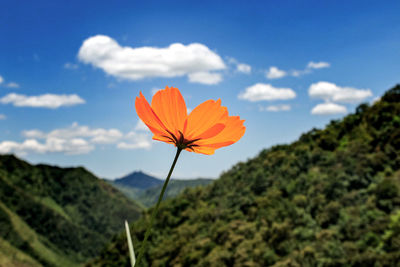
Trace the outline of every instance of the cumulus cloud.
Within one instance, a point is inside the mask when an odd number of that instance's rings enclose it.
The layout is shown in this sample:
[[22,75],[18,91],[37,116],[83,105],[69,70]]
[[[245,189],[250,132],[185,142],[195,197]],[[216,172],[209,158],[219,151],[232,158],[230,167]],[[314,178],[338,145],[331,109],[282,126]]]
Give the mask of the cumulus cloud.
[[136,125],[135,128],[136,131],[148,131],[148,127],[144,124],[142,120],[138,120]]
[[12,104],[17,107],[24,107],[45,108],[56,109],[63,106],[72,106],[85,103],[85,100],[75,94],[68,95],[64,94],[62,95],[50,94],[46,94],[35,96],[28,96],[14,93],[10,93],[0,99],[0,103],[5,104]]
[[137,149],[141,148],[146,149],[151,147],[151,143],[147,142],[137,143],[132,143],[122,142],[117,144],[117,148],[127,150]]
[[4,114],[0,114],[0,120],[5,120],[7,118]]
[[127,134],[125,138],[127,141],[120,142],[117,144],[117,148],[122,149],[147,149],[151,148],[151,142],[149,139],[148,135],[143,134],[134,132],[132,131]]
[[276,88],[269,84],[258,83],[254,85],[246,88],[244,92],[240,93],[238,96],[239,99],[246,100],[253,102],[260,101],[285,100],[292,99],[296,97],[296,93],[292,89],[288,88]]
[[311,110],[311,114],[316,115],[327,115],[342,114],[347,113],[347,109],[345,106],[336,104],[335,103],[325,102],[327,103],[322,103],[317,105]]
[[239,72],[241,72],[247,74],[251,73],[251,66],[247,64],[243,63],[239,63],[238,65],[237,63],[237,68],[235,69]]
[[5,85],[5,86],[9,88],[19,88],[20,87],[18,83],[14,82],[10,82]]
[[265,107],[260,107],[260,111],[279,112],[280,111],[289,111],[291,110],[291,106],[289,105],[283,104],[281,105],[272,105]]
[[290,71],[289,75],[294,77],[298,77],[302,76],[306,74],[308,74],[312,72],[310,69],[307,68],[303,70],[294,70]]
[[277,79],[282,78],[287,75],[287,72],[284,71],[274,66],[273,66],[269,68],[269,69],[266,73],[266,77],[269,79]]
[[68,62],[64,64],[64,68],[67,69],[78,69],[78,65],[73,63]]
[[[85,63],[101,69],[108,74],[120,78],[132,80],[137,80],[154,77],[175,77],[188,75],[192,74],[192,78],[188,77],[190,81],[199,83],[212,84],[222,80],[222,77],[210,72],[226,69],[226,65],[220,56],[203,44],[195,43],[184,45],[180,43],[174,43],[165,48],[151,47],[123,47],[117,43],[114,39],[104,35],[96,35],[85,40],[80,48],[78,55],[79,60]],[[197,73],[209,73],[208,79],[204,80],[197,79],[199,74]]]
[[372,93],[370,89],[358,89],[350,87],[340,87],[333,83],[321,81],[313,84],[309,87],[309,93],[310,97],[323,99],[323,100],[332,102],[349,103],[359,103],[363,101],[367,98],[372,96]]
[[111,144],[123,137],[123,135],[119,130],[115,129],[108,129],[110,130],[102,129],[97,129],[97,131],[91,139],[90,141],[93,143],[100,144]]
[[122,138],[124,134],[117,129],[90,128],[90,127],[84,125],[80,125],[75,122],[70,127],[58,129],[53,130],[47,133],[35,129],[33,130],[23,131],[22,135],[27,138],[47,139],[52,138],[69,139],[78,138],[87,138],[91,143],[98,144],[111,144],[116,142]]
[[232,65],[236,67],[235,71],[247,74],[250,74],[252,69],[251,66],[245,63],[240,62],[236,59],[232,57],[226,57],[227,62]]
[[195,82],[209,85],[217,84],[222,81],[222,76],[220,73],[202,72],[198,72],[194,73],[190,73],[188,76],[190,82],[197,83]]
[[0,84],[4,84],[5,87],[12,88],[19,88],[19,84],[15,82],[11,82],[13,81],[7,83],[6,84],[4,79],[0,74]]
[[330,63],[321,61],[320,62],[316,62],[310,61],[307,66],[308,69],[315,69],[328,68],[330,67]]
[[330,63],[321,61],[320,62],[316,62],[310,61],[304,69],[296,70],[287,70],[289,71],[282,70],[275,66],[270,67],[268,71],[266,71],[266,75],[267,79],[277,79],[282,78],[286,76],[298,77],[302,76],[306,74],[309,74],[313,72],[313,70],[319,69],[326,68],[330,67]]
[[114,145],[118,148],[123,149],[150,149],[152,142],[149,133],[138,133],[132,131],[125,134],[117,129],[92,128],[87,126],[74,123],[70,126],[65,128],[56,129],[49,132],[44,132],[36,129],[23,131],[21,135],[27,139],[20,143],[13,141],[4,141],[0,143],[0,153],[15,153],[19,154],[36,153],[62,153],[70,155],[79,154],[85,154],[90,152],[95,149],[97,145]]
[[29,153],[57,153],[55,152],[64,153],[70,155],[80,154],[84,154],[88,153],[94,149],[94,146],[90,144],[86,140],[78,138],[68,139],[53,138],[49,138],[41,143],[35,139],[28,139],[21,143],[16,142],[12,141],[4,141],[0,143],[0,154],[10,153],[14,153],[23,155]]

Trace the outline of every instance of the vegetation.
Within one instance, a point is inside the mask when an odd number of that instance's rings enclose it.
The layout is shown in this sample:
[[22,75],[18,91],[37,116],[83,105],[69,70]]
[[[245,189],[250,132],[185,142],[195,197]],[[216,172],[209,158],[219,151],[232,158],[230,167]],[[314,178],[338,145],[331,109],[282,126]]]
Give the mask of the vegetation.
[[32,267],[41,266],[39,263],[29,256],[24,253],[25,252],[20,251],[11,245],[6,241],[0,238],[0,266],[28,266]]
[[13,252],[4,262],[25,261],[27,266],[38,264],[49,266],[73,266],[97,254],[114,234],[124,229],[123,225],[124,219],[135,220],[140,216],[141,210],[137,205],[111,186],[94,176],[83,168],[61,168],[44,165],[33,166],[10,155],[0,156],[0,236],[1,246]]
[[[143,207],[148,208],[152,206],[156,203],[162,189],[163,181],[159,179],[156,179],[162,182],[151,186],[144,190],[140,188],[113,182],[111,184],[122,192],[128,197],[143,205]],[[179,180],[175,179],[171,179],[165,192],[164,199],[168,199],[176,196],[185,190],[186,188],[191,187],[203,186],[209,184],[214,180],[211,179],[199,178],[197,179]]]
[[[314,129],[300,137],[298,141],[288,145],[279,145],[263,151],[256,157],[248,161],[237,164],[212,184],[204,188],[187,189],[178,197],[163,202],[146,250],[143,266],[335,266],[394,266],[400,262],[400,87],[395,86],[373,105],[364,104],[359,106],[354,113],[339,121],[333,121],[323,130]],[[130,266],[125,234],[121,234],[88,266]],[[131,226],[135,249],[139,251],[151,210]]]

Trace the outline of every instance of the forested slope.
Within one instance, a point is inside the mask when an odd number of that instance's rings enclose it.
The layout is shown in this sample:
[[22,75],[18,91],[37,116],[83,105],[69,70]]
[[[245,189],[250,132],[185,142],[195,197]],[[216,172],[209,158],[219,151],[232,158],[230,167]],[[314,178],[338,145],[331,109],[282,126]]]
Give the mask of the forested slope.
[[[359,106],[355,113],[337,121],[333,121],[323,130],[314,129],[302,135],[297,142],[287,145],[280,145],[264,150],[255,158],[238,164],[224,174],[215,182],[205,188],[187,190],[176,198],[166,201],[162,205],[146,252],[144,266],[339,266],[394,266],[400,259],[400,85],[386,92],[382,99],[371,106],[364,104]],[[121,233],[91,265],[106,266],[129,266],[129,262],[125,235]],[[138,252],[150,212],[131,227],[135,248]]]
[[140,216],[141,210],[137,205],[107,183],[99,179],[83,168],[61,168],[45,165],[31,165],[11,155],[2,155],[0,159],[0,239],[2,247],[14,252],[1,257],[10,257],[9,262],[19,258],[28,261],[27,266],[31,266],[33,262],[48,266],[73,266],[97,254],[114,234],[124,229],[123,224],[124,220],[135,220]]

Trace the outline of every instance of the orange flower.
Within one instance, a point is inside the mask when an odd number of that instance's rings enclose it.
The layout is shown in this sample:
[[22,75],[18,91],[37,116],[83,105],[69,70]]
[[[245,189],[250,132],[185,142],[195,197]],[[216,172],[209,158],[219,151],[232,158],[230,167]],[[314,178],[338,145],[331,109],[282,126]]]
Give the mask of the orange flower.
[[210,155],[214,153],[215,149],[230,145],[238,141],[243,135],[245,131],[243,124],[244,120],[240,120],[240,116],[229,116],[227,108],[221,106],[221,100],[208,100],[197,106],[188,116],[185,102],[181,94],[177,88],[167,86],[164,90],[159,90],[152,98],[151,107],[141,92],[139,97],[136,97],[135,105],[137,113],[140,118],[154,134],[153,139],[173,144],[177,147],[189,151]]

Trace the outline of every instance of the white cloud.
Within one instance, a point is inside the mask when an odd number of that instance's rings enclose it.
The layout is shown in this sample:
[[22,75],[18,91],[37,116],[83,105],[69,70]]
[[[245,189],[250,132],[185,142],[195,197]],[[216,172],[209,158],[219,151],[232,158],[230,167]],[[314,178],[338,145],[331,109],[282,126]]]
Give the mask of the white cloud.
[[102,129],[97,129],[93,131],[93,136],[90,141],[93,143],[100,144],[110,144],[114,143],[118,140],[123,137],[123,135],[119,130],[115,129],[108,129],[110,130]]
[[282,78],[288,74],[285,71],[281,70],[274,66],[273,66],[269,68],[269,69],[266,73],[266,77],[269,79],[277,79]]
[[346,103],[358,103],[365,100],[367,98],[372,96],[372,93],[370,89],[358,89],[350,87],[340,87],[333,83],[321,81],[317,83],[312,84],[309,88],[309,93],[310,97],[322,99],[326,101]]
[[71,139],[47,138],[44,143],[40,143],[35,139],[28,139],[21,143],[16,142],[12,141],[4,141],[0,143],[0,154],[11,153],[23,154],[32,153],[64,153],[69,155],[80,154],[84,154],[88,153],[94,149],[94,146],[88,143],[86,140],[78,138]]
[[73,63],[68,62],[64,64],[64,68],[67,69],[78,69],[78,65]]
[[138,121],[135,127],[135,130],[140,131],[147,131],[149,130],[147,126],[144,124],[142,120],[138,120]]
[[202,72],[198,72],[194,73],[191,73],[188,75],[189,79],[189,83],[190,82],[196,83],[194,82],[210,85],[217,84],[222,81],[222,76],[220,73]]
[[330,63],[321,61],[322,62],[316,62],[310,61],[307,66],[307,68],[311,69],[315,69],[328,68],[330,67]]
[[33,129],[35,130],[26,130],[22,132],[22,135],[27,138],[40,138],[38,139],[46,138],[46,134],[43,132],[39,130]]
[[282,70],[277,67],[273,66],[269,68],[269,69],[266,73],[266,77],[269,79],[277,79],[282,78],[286,76],[300,77],[301,76],[312,73],[312,70],[317,69],[327,68],[330,67],[330,63],[321,61],[322,62],[316,62],[310,61],[307,65],[305,69],[301,70],[292,70],[288,71]]
[[122,149],[150,149],[152,144],[151,141],[148,137],[148,135],[142,134],[137,133],[132,131],[127,134],[125,138],[129,141],[125,142],[121,142],[117,144],[117,148]]
[[269,84],[258,83],[245,89],[245,91],[239,94],[238,98],[241,99],[251,101],[253,102],[267,100],[265,101],[280,100],[285,100],[292,99],[296,97],[296,93],[292,89],[288,88],[276,88]]
[[115,143],[123,137],[123,134],[119,130],[115,129],[91,128],[87,126],[76,124],[78,123],[73,123],[70,127],[66,128],[56,129],[48,133],[45,133],[36,129],[34,130],[23,131],[22,135],[27,138],[47,139],[50,138],[69,139],[78,138],[87,138],[91,143],[98,144],[110,144]]
[[20,87],[18,83],[14,82],[10,82],[5,85],[5,86],[9,88],[19,88]]
[[125,150],[129,150],[142,148],[146,149],[151,147],[151,143],[146,141],[147,142],[139,143],[131,143],[121,142],[117,144],[117,148]]
[[227,56],[226,59],[226,61],[230,64],[235,65],[239,64],[238,60],[235,58]]
[[250,74],[252,69],[250,65],[248,64],[242,63],[240,62],[236,59],[232,57],[226,57],[227,62],[232,65],[236,66],[236,71],[239,72],[247,74]]
[[333,103],[328,102],[326,103],[322,103],[317,105],[312,109],[311,114],[316,115],[327,115],[340,114],[347,113],[347,108],[344,106]]
[[305,69],[303,70],[294,70],[290,71],[290,75],[294,77],[299,77],[304,75],[307,74],[311,73],[311,70],[309,69]]
[[91,128],[87,126],[74,123],[66,128],[61,128],[53,130],[47,133],[36,129],[23,131],[22,135],[27,139],[20,143],[12,141],[4,141],[0,143],[0,153],[15,153],[19,154],[36,153],[62,153],[71,155],[74,154],[85,154],[90,152],[95,149],[97,145],[114,145],[120,149],[148,149],[152,146],[152,141],[149,133],[138,133],[132,131],[125,134],[117,129]]
[[251,73],[251,66],[247,64],[243,63],[238,63],[237,66],[236,70],[239,72],[245,73],[247,74]]
[[291,110],[291,106],[289,105],[283,104],[281,105],[272,105],[265,107],[260,107],[260,111],[279,112],[280,111],[289,111]]
[[[225,64],[219,55],[204,45],[199,43],[193,43],[188,45],[184,45],[180,43],[174,43],[165,48],[151,47],[139,47],[135,48],[129,47],[122,47],[113,39],[107,36],[101,35],[96,35],[85,40],[79,50],[78,57],[81,61],[87,64],[91,64],[95,67],[100,68],[108,74],[117,77],[132,80],[138,80],[151,77],[175,77],[188,75],[196,73],[208,73],[211,71],[221,70],[226,68]],[[215,73],[207,78],[213,77],[214,84],[217,79],[222,80],[222,76],[217,77]],[[192,77],[191,82],[203,82]],[[209,78],[206,83],[211,84]]]
[[55,109],[64,106],[71,106],[85,103],[85,100],[75,94],[69,95],[64,95],[46,94],[35,96],[28,96],[14,93],[10,93],[0,99],[0,103],[5,104],[13,104],[14,106],[21,107],[47,108]]
[[5,120],[7,118],[4,114],[0,114],[0,120]]
[[[15,82],[9,82],[3,85],[6,87],[11,88],[19,88],[19,84],[18,84]],[[5,82],[4,78],[0,75],[0,83],[1,85],[4,81]]]

